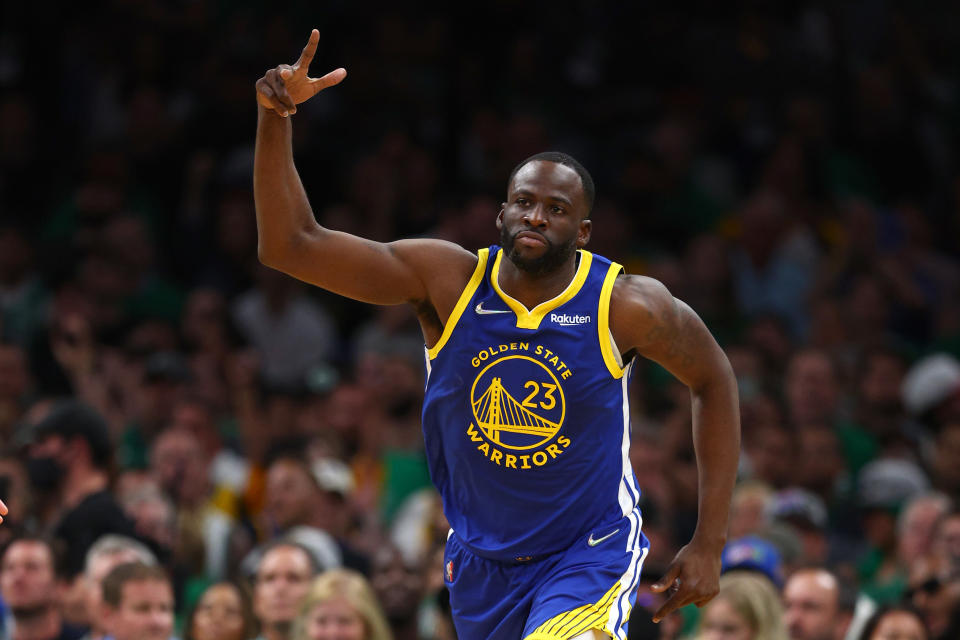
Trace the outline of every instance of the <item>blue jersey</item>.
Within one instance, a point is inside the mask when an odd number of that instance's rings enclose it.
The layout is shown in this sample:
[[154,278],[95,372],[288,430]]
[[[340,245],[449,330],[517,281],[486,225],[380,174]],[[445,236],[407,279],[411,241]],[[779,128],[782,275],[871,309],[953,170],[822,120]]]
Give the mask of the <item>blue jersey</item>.
[[501,290],[497,279],[504,254],[497,245],[479,251],[478,265],[449,318],[437,344],[427,351],[427,380],[423,412],[423,427],[431,477],[441,493],[445,513],[459,540],[475,554],[494,560],[523,561],[564,550],[599,524],[617,521],[633,512],[640,496],[629,458],[630,426],[628,387],[631,366],[622,366],[609,327],[609,304],[614,282],[623,267],[581,249],[575,276],[562,294],[529,310]]

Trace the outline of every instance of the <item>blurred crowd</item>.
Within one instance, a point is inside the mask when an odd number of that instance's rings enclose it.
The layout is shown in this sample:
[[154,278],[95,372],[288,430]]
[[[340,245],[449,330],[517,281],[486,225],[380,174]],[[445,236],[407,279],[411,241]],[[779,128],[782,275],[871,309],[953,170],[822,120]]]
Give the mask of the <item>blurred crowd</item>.
[[[298,3],[270,10],[256,2],[113,0],[63,6],[6,2],[0,14],[0,492],[11,511],[0,528],[0,638],[228,639],[453,639],[441,565],[447,526],[426,470],[419,416],[423,385],[423,343],[413,314],[404,307],[370,308],[309,287],[259,265],[251,180],[256,108],[253,83],[268,67],[294,61],[313,26],[322,33],[313,75],[344,65],[347,81],[301,106],[293,121],[296,161],[320,224],[379,240],[419,236],[444,238],[474,249],[496,242],[494,221],[512,165],[538,150],[566,150],[590,168],[599,189],[590,248],[660,280],[701,315],[731,359],[739,384],[744,445],[720,596],[704,610],[686,609],[655,627],[649,620],[660,598],[641,585],[629,637],[778,640],[947,639],[960,637],[960,149],[960,4],[877,0],[713,3],[487,2],[463,15],[440,3]],[[653,544],[643,572],[652,583],[694,530],[698,487],[686,389],[653,363],[642,363],[633,383],[633,463],[643,494],[644,529]]]

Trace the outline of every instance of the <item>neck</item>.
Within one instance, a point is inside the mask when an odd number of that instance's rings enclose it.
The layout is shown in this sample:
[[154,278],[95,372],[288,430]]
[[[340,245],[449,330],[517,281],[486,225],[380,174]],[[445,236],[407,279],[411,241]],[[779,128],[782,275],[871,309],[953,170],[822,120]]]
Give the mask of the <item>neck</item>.
[[107,473],[96,469],[83,467],[73,469],[66,475],[61,496],[61,504],[65,507],[70,508],[77,505],[87,496],[107,488],[108,484]]
[[393,634],[395,640],[417,640],[418,634],[417,625],[412,622],[397,623],[391,620],[391,627]]
[[500,264],[498,283],[503,292],[520,302],[530,309],[561,294],[573,280],[577,270],[577,253],[573,257],[559,268],[548,273],[536,275],[530,273],[519,268],[505,255]]
[[28,611],[14,611],[15,629],[11,640],[51,640],[59,635],[61,627],[61,619],[53,607],[45,606],[45,607]]
[[264,626],[263,635],[266,640],[289,640],[290,632],[292,626],[290,622],[285,621],[283,622],[277,622]]

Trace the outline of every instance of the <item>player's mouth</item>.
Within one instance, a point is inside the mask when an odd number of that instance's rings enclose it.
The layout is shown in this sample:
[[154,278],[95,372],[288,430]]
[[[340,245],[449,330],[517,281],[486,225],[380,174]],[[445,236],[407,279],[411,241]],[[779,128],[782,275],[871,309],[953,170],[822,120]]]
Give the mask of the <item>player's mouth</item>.
[[544,247],[548,244],[545,237],[538,233],[530,231],[519,232],[515,237],[515,242],[527,247],[532,248]]

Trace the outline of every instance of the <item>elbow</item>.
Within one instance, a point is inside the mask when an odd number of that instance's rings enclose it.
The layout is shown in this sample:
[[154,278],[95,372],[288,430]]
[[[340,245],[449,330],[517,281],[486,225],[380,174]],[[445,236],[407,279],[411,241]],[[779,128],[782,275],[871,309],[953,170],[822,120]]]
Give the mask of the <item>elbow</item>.
[[738,396],[739,391],[736,376],[728,360],[724,357],[710,369],[709,373],[689,386],[694,395],[701,396],[716,394]]
[[257,253],[259,262],[263,265],[267,267],[279,270],[282,270],[279,265],[279,257],[277,252],[264,245],[263,243],[259,243]]

